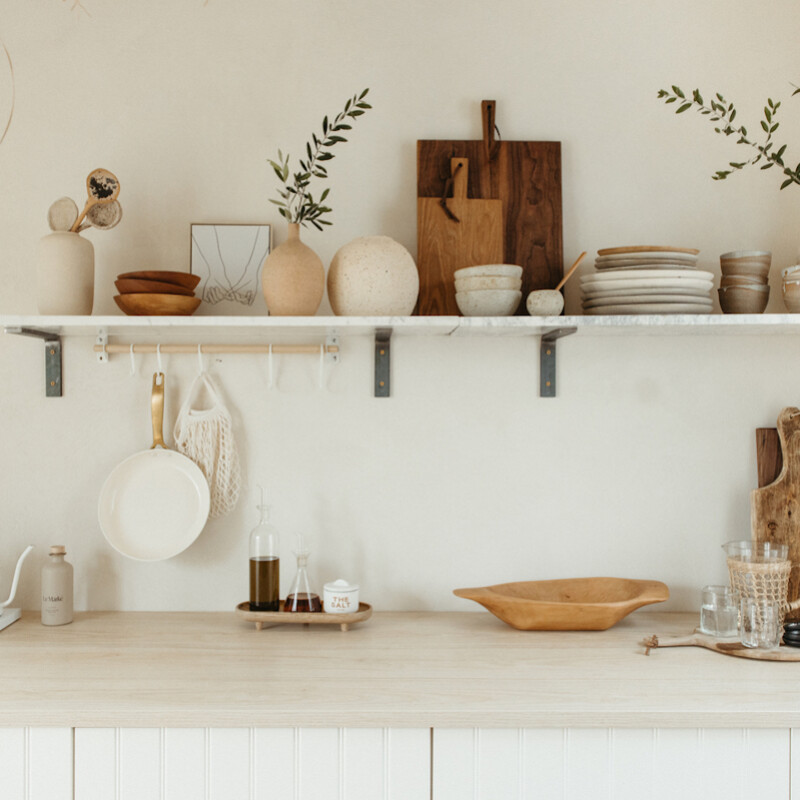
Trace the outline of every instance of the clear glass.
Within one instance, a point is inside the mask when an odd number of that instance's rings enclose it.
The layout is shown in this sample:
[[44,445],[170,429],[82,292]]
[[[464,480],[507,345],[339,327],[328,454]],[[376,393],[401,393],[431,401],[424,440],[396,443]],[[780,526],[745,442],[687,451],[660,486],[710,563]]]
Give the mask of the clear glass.
[[746,596],[741,600],[740,609],[740,638],[743,645],[750,648],[773,649],[779,647],[781,634],[781,604],[767,601],[760,601]]
[[280,539],[278,531],[269,521],[270,511],[269,506],[262,504],[258,506],[260,513],[260,522],[251,532],[249,541],[250,555],[249,563],[250,593],[249,606],[251,611],[280,611],[279,593],[280,574],[279,567],[279,549]]
[[722,546],[728,557],[743,561],[759,563],[783,561],[788,557],[788,545],[768,542],[753,542],[749,540],[727,542]]
[[297,573],[284,603],[284,612],[322,612],[322,605],[319,595],[311,591],[307,571],[307,565],[310,552],[306,546],[302,536],[297,537],[297,549],[293,552],[297,560]]
[[700,626],[701,632],[717,637],[736,637],[739,631],[739,594],[729,586],[711,585],[703,588],[702,592]]

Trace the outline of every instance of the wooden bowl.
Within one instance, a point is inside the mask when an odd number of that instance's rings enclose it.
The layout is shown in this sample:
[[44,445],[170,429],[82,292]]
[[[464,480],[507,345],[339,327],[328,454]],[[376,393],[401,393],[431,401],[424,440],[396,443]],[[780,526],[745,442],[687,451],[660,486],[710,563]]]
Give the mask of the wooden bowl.
[[143,293],[153,293],[174,294],[188,296],[193,296],[194,293],[192,289],[173,283],[151,280],[126,278],[115,280],[115,286],[120,294]]
[[134,293],[114,296],[115,301],[120,309],[127,315],[140,316],[160,316],[164,315],[187,316],[193,314],[201,302],[201,298],[170,294],[148,293]]
[[478,602],[500,619],[515,628],[522,630],[606,630],[640,606],[666,601],[669,597],[669,589],[663,582],[603,577],[587,578],[519,582],[469,589],[454,589],[454,595]]
[[139,271],[124,273],[117,276],[118,279],[132,279],[155,280],[178,285],[189,289],[194,290],[200,281],[200,276],[182,272],[172,271],[148,270],[150,271]]

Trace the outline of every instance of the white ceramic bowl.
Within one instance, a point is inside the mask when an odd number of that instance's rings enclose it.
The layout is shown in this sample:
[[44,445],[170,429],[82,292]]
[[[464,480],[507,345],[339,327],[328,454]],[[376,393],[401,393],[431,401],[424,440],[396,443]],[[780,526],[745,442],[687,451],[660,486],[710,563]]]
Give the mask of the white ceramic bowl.
[[564,298],[560,291],[552,289],[543,289],[530,292],[526,301],[526,307],[530,315],[535,316],[556,316],[560,315],[564,307]]
[[462,314],[469,317],[476,316],[508,316],[513,315],[519,305],[522,295],[521,291],[503,290],[479,290],[456,293],[456,302]]
[[520,279],[522,275],[522,266],[503,264],[496,265],[480,265],[467,267],[459,269],[454,272],[454,277],[458,279],[481,276],[493,276],[510,277]]
[[782,270],[782,277],[784,281],[789,280],[800,280],[800,264],[787,267]]
[[476,276],[465,278],[456,278],[455,283],[456,291],[460,292],[478,290],[504,289],[513,290],[521,290],[521,279],[511,277],[493,276]]

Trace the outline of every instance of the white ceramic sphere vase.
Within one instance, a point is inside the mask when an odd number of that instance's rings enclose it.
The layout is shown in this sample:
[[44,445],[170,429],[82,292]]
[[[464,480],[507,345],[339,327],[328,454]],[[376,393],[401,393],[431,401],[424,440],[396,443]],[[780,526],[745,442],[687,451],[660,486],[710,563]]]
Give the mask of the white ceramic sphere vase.
[[92,243],[75,232],[57,231],[43,237],[39,244],[37,266],[37,302],[39,313],[43,315],[92,315],[94,290],[94,249]]
[[357,238],[340,248],[332,259],[327,280],[328,297],[333,311],[338,316],[405,316],[411,314],[416,304],[419,292],[419,274],[413,258],[407,249],[388,236],[367,236]]

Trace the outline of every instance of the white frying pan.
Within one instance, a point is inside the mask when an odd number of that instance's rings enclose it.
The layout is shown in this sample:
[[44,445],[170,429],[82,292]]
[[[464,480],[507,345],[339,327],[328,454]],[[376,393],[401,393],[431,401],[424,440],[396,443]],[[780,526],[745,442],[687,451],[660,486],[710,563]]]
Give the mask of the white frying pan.
[[210,493],[207,481],[199,467],[186,456],[166,448],[163,438],[164,373],[154,374],[151,400],[154,442],[150,449],[130,456],[116,467],[105,481],[100,494],[98,511],[100,526],[108,542],[121,554],[140,561],[156,561],[171,558],[189,547],[199,535],[207,521],[210,507]]

